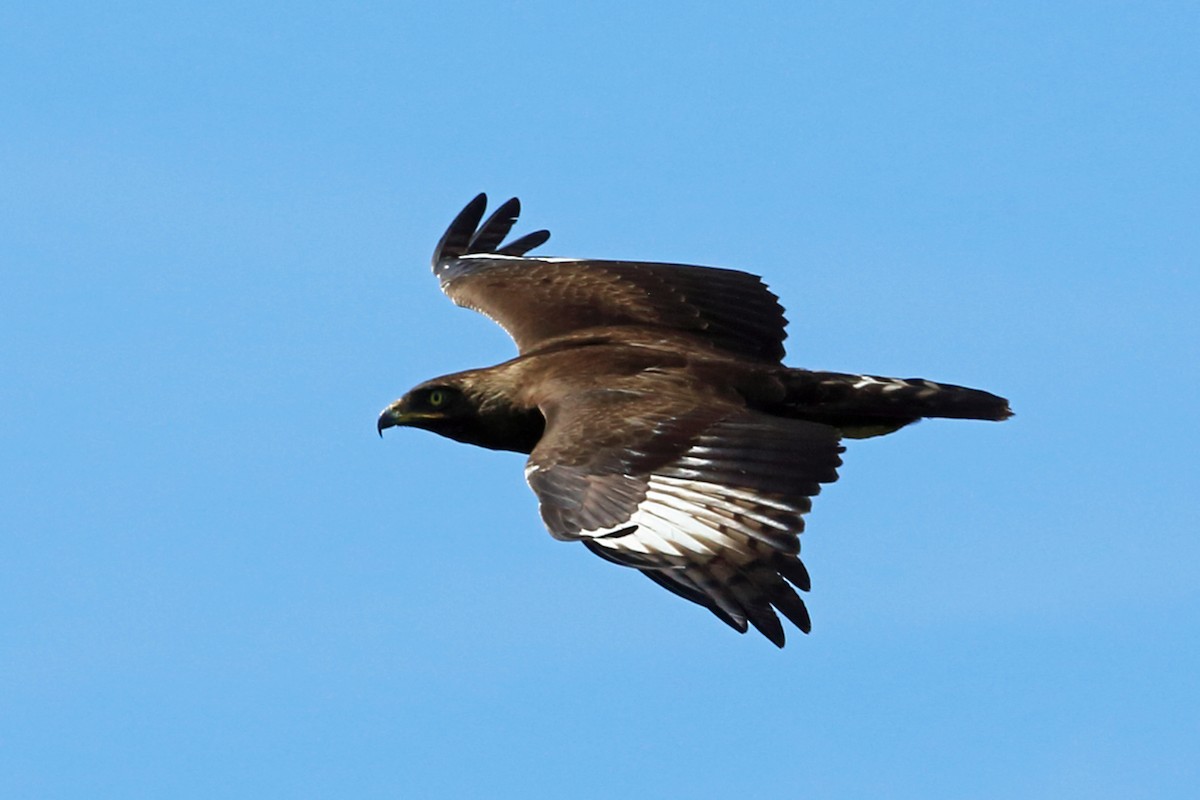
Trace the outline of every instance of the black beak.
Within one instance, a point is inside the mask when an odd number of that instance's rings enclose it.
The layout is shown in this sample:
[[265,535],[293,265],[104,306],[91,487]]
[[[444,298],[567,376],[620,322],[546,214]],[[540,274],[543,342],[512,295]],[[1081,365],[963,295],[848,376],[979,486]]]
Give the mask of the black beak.
[[399,424],[397,416],[390,407],[381,413],[377,421],[377,432],[381,438],[383,433],[386,428],[393,427]]

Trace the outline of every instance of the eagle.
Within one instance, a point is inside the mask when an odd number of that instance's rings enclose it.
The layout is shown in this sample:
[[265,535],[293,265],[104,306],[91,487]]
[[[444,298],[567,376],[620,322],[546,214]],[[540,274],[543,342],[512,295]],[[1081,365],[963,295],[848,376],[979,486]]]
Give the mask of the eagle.
[[525,474],[552,537],[581,544],[602,559],[639,571],[660,586],[701,606],[742,634],[752,625],[779,648],[786,643],[779,613],[806,634],[811,630],[810,615],[798,591],[810,590],[810,576],[799,557],[804,518],[822,485],[836,481],[844,440],[888,434],[927,417],[1002,421],[1012,415],[1006,399],[984,391],[926,380],[818,371],[783,366],[786,319],[778,299],[757,275],[729,269],[666,263],[528,256],[551,236],[542,229],[505,243],[521,211],[518,198],[508,199],[484,220],[488,198],[481,192],[456,216],[433,251],[433,270],[444,293],[456,304],[484,314],[502,327],[516,343],[519,356],[495,366],[458,372],[423,382],[383,409],[376,430],[406,425],[486,448],[528,454]]

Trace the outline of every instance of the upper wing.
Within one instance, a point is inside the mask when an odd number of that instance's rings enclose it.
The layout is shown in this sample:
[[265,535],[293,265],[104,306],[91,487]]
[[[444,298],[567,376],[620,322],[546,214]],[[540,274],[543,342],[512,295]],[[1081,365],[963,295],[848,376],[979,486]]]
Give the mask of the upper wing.
[[837,430],[821,424],[772,417],[729,406],[701,406],[657,394],[639,397],[635,391],[623,390],[591,392],[543,409],[548,419],[546,434],[531,455],[525,475],[539,499],[542,518],[555,538],[582,541],[591,551],[611,561],[636,568],[666,588],[705,607],[742,633],[750,623],[781,648],[785,638],[776,609],[806,633],[811,628],[807,610],[793,587],[808,591],[810,578],[798,556],[803,517],[822,484],[836,480],[841,450]]
[[524,353],[551,338],[598,326],[653,326],[698,333],[717,346],[739,354],[778,362],[783,358],[786,320],[777,299],[756,276],[734,270],[660,263],[528,257],[524,254],[549,239],[548,231],[536,231],[502,246],[520,211],[519,201],[515,197],[502,204],[481,226],[487,195],[480,194],[455,218],[434,251],[433,265],[444,292],[457,304],[479,311],[503,326]]

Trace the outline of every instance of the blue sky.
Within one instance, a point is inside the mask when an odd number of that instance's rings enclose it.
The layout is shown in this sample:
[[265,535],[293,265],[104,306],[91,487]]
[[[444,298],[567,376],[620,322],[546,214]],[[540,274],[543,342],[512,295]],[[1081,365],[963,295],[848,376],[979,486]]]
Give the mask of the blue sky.
[[[0,795],[15,798],[136,797],[1190,797],[1200,779],[1200,621],[1196,391],[1200,294],[1200,14],[1193,3],[615,4],[213,4],[9,4],[0,14],[0,516]],[[849,447],[841,479],[819,497],[804,537],[815,631],[780,652],[759,636],[739,637],[705,612],[544,533],[518,455],[489,453],[408,429],[375,437],[377,411],[421,379],[510,357],[515,348],[491,322],[449,304],[428,272],[428,256],[449,219],[477,191],[524,200],[523,230],[552,229],[547,254],[668,260],[736,267],[764,275],[790,312],[789,364],[972,384],[1009,396],[1018,416],[1004,425],[938,421]]]

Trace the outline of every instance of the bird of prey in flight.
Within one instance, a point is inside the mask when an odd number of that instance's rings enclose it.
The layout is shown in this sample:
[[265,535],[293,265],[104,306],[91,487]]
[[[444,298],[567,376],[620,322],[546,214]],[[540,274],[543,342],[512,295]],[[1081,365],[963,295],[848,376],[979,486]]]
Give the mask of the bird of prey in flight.
[[1003,420],[1011,415],[1007,400],[984,391],[925,380],[813,371],[782,365],[786,321],[777,299],[757,276],[734,270],[674,264],[527,256],[550,235],[544,229],[504,243],[519,214],[519,201],[511,198],[483,221],[488,199],[480,193],[453,220],[433,253],[433,270],[449,299],[495,320],[516,341],[519,356],[496,366],[450,374],[421,383],[381,412],[377,430],[399,425],[422,428],[468,444],[529,454],[525,473],[552,537],[581,544],[605,560],[636,569],[673,593],[703,606],[740,633],[752,625],[780,648],[786,639],[777,611],[807,634],[812,624],[798,590],[810,590],[810,578],[799,556],[803,517],[822,484],[836,481],[843,439],[882,435],[928,417]]

